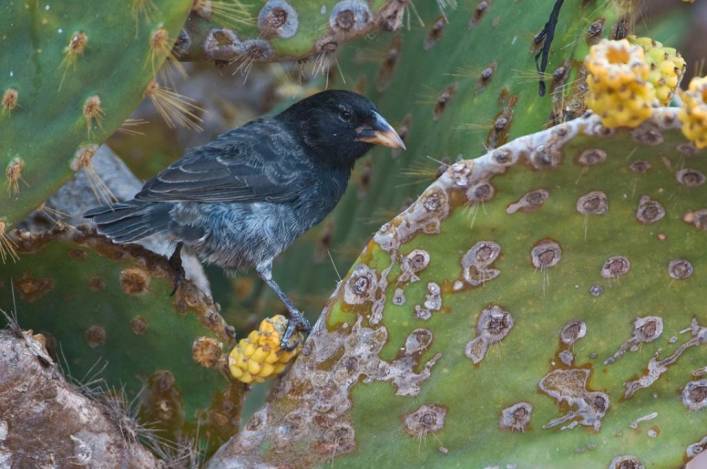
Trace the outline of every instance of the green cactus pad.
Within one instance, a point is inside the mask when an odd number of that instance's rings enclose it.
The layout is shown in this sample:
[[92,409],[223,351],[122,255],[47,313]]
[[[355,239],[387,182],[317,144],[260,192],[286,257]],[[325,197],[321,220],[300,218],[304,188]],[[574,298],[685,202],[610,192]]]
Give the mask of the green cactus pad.
[[707,386],[705,379],[707,324],[703,284],[707,269],[707,159],[680,135],[676,108],[663,108],[634,132],[606,130],[593,114],[516,140],[477,159],[455,163],[404,212],[380,228],[338,288],[292,369],[242,432],[218,452],[212,464],[260,461],[278,465],[287,461],[343,467],[523,467],[620,467],[619,462],[639,460],[643,467],[678,467],[704,447]]
[[[160,428],[162,438],[197,433],[214,445],[235,433],[239,399],[228,400],[229,405],[223,406],[223,395],[229,383],[218,371],[219,343],[229,346],[230,337],[213,304],[205,304],[203,296],[189,281],[183,285],[174,297],[170,297],[173,283],[165,259],[139,247],[122,248],[95,236],[69,229],[50,236],[15,232],[21,261],[4,267],[0,279],[0,310],[16,311],[19,325],[46,335],[49,349],[72,377],[82,384],[101,378],[110,389],[123,389],[128,400],[137,399],[148,426]],[[205,336],[214,347],[199,348],[195,340]],[[207,369],[196,362],[197,358],[215,369]]]
[[40,205],[71,173],[71,162],[87,145],[100,143],[121,125],[142,99],[145,88],[171,50],[172,43],[184,21],[191,5],[191,0],[133,0],[129,2],[97,1],[87,7],[74,2],[51,2],[7,0],[0,7],[0,42],[3,52],[0,62],[0,92],[3,96],[3,105],[0,112],[0,166],[3,176],[3,192],[0,196],[0,216],[14,223]]

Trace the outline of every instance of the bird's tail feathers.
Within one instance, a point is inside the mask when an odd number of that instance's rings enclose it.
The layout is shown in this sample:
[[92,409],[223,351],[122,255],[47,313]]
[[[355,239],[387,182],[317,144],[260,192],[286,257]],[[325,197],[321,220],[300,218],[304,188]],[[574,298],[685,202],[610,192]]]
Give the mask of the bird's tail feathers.
[[130,243],[167,230],[170,219],[169,213],[172,207],[171,203],[149,203],[134,200],[130,201],[98,207],[90,210],[83,214],[85,218],[93,219],[96,224],[98,232],[120,243]]

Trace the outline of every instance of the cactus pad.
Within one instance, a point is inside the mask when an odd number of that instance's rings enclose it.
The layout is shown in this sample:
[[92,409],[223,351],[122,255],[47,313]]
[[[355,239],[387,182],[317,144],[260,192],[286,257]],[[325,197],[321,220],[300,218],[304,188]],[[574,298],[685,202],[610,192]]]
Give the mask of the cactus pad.
[[0,5],[0,43],[4,50],[0,64],[0,93],[2,97],[0,113],[0,166],[5,178],[5,190],[0,203],[0,215],[15,223],[49,197],[71,173],[70,162],[79,149],[102,142],[126,119],[142,99],[144,89],[171,50],[172,42],[183,23],[191,5],[191,0],[133,0],[129,2],[92,1],[89,7],[80,7],[72,2],[10,1]]
[[81,383],[102,381],[111,389],[122,389],[130,402],[135,398],[149,426],[159,428],[161,437],[175,438],[194,434],[196,427],[213,445],[233,434],[240,404],[237,399],[222,409],[218,403],[229,382],[216,371],[205,369],[197,363],[192,344],[198,337],[205,336],[214,343],[230,343],[230,333],[213,304],[189,282],[182,285],[174,297],[170,297],[172,283],[165,259],[139,247],[122,248],[96,236],[71,229],[55,228],[53,233],[37,234],[17,230],[12,233],[23,260],[5,266],[0,277],[0,308],[6,311],[16,311],[20,325],[45,335],[49,349],[70,375]]
[[[528,463],[544,467],[623,467],[626,461],[649,467],[675,467],[695,455],[705,437],[704,414],[707,404],[704,369],[707,328],[702,283],[707,267],[706,155],[681,137],[677,108],[660,108],[638,129],[612,131],[602,126],[599,116],[591,115],[518,139],[479,158],[455,163],[405,211],[381,227],[336,290],[303,350],[266,405],[237,436],[216,454],[212,465],[259,461],[278,465],[295,459],[304,465],[334,462],[337,467],[376,465],[447,467],[506,467]],[[289,432],[269,431],[285,425]]]

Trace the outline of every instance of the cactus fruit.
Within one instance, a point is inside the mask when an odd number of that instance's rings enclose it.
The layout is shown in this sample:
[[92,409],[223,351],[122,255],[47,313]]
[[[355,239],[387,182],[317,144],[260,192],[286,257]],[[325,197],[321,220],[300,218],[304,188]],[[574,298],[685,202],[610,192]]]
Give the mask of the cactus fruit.
[[683,133],[699,149],[707,148],[707,77],[696,77],[691,80],[688,90],[681,93],[683,103],[680,115]]
[[646,37],[638,37],[631,35],[627,38],[630,43],[639,45],[643,48],[645,55],[645,59],[650,69],[647,80],[653,85],[659,104],[665,106],[669,105],[672,98],[686,70],[686,63],[683,57],[673,48],[664,46],[659,41]]
[[645,59],[644,49],[639,45],[630,43],[625,39],[617,41],[604,40],[593,46],[585,61],[588,74],[587,82],[589,90],[587,98],[587,106],[602,117],[602,124],[608,128],[625,127],[635,128],[650,117],[655,100],[655,89],[649,81],[650,66]]
[[[232,377],[246,384],[262,382],[283,372],[286,366],[299,352],[299,346],[290,352],[280,349],[280,340],[287,327],[287,319],[281,315],[277,315],[271,318],[264,319],[260,324],[258,330],[254,330],[245,338],[240,340],[237,346],[233,348],[229,355],[229,367]],[[302,341],[301,332],[297,337],[292,338],[298,342]]]
[[[39,205],[70,175],[70,163],[78,148],[101,143],[124,121],[139,103],[146,86],[171,50],[172,44],[167,38],[174,37],[183,23],[191,5],[191,0],[133,0],[129,2],[98,1],[85,8],[78,8],[71,2],[48,3],[16,1],[1,2],[0,11],[0,39],[4,52],[0,61],[0,93],[2,97],[0,116],[0,164],[5,177],[6,194],[0,195],[0,216],[15,224]],[[154,41],[155,34],[161,31],[162,41]]]
[[273,392],[267,405],[255,414],[244,430],[216,453],[210,467],[264,464],[333,465],[346,468],[375,464],[418,467],[510,467],[528,464],[544,467],[627,467],[677,467],[693,456],[705,438],[704,413],[707,406],[704,367],[707,327],[702,284],[707,267],[706,155],[680,136],[677,108],[656,108],[651,118],[635,129],[608,130],[594,113],[518,139],[474,159],[455,162],[408,209],[381,227],[337,288],[298,358]]
[[322,2],[273,0],[255,2],[250,0],[194,0],[192,14],[182,35],[185,47],[179,48],[179,57],[184,60],[195,60],[206,59],[215,61],[237,63],[239,69],[246,71],[253,61],[270,61],[288,59],[304,59],[314,56],[331,56],[342,42],[364,35],[378,27],[391,31],[400,28],[407,2],[398,0],[378,0],[370,2],[358,0],[327,0]]
[[215,342],[230,341],[231,337],[214,305],[189,283],[183,285],[171,299],[172,282],[166,260],[138,246],[121,247],[90,234],[69,228],[55,227],[52,232],[40,234],[17,230],[11,233],[22,261],[4,266],[0,280],[0,310],[17,311],[18,323],[45,335],[51,352],[63,362],[71,376],[79,380],[101,379],[110,388],[123,388],[129,402],[135,399],[140,403],[140,410],[152,427],[160,428],[164,438],[192,435],[198,426],[200,435],[207,438],[212,445],[234,433],[236,429],[233,419],[239,408],[238,400],[230,404],[230,415],[225,419],[231,431],[224,431],[224,425],[209,417],[215,413],[225,413],[217,407],[218,397],[228,382],[216,372],[200,367],[193,358],[192,341],[202,335]]

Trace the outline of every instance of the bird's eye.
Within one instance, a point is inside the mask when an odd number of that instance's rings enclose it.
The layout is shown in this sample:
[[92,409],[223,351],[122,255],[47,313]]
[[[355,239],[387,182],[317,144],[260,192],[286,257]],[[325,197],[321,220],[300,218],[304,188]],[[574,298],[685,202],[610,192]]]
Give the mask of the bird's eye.
[[351,111],[345,109],[340,111],[339,116],[342,121],[347,122],[351,122],[353,116]]

